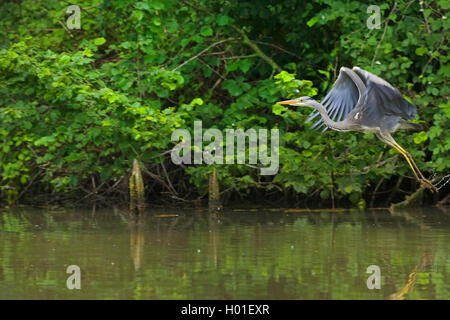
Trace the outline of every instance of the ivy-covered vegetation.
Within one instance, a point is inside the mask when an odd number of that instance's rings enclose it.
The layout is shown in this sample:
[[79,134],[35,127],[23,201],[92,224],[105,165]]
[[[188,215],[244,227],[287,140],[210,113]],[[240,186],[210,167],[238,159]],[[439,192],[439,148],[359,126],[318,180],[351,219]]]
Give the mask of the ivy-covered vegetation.
[[[3,203],[99,199],[124,198],[129,174],[135,157],[143,164],[148,199],[193,200],[205,195],[213,166],[203,165],[178,166],[172,163],[169,153],[172,147],[171,134],[177,128],[193,129],[194,120],[202,120],[204,128],[280,129],[280,170],[276,176],[260,176],[258,169],[245,165],[216,165],[223,198],[230,201],[240,199],[290,200],[292,204],[306,205],[339,203],[363,206],[389,202],[415,190],[417,185],[404,159],[372,135],[328,131],[323,133],[307,129],[311,124],[303,122],[311,109],[289,109],[274,102],[307,94],[320,100],[331,87],[341,66],[358,66],[381,76],[400,89],[418,108],[418,121],[425,124],[430,130],[417,133],[402,132],[396,133],[396,140],[411,153],[427,176],[443,176],[450,172],[450,110],[448,81],[449,69],[448,56],[449,2],[445,0],[405,0],[377,2],[381,11],[380,29],[369,29],[367,8],[374,1],[290,0],[283,1],[199,0],[99,0],[70,2],[61,0],[6,0],[0,4],[0,199]],[[67,8],[74,3],[81,8],[81,29],[69,29]]]

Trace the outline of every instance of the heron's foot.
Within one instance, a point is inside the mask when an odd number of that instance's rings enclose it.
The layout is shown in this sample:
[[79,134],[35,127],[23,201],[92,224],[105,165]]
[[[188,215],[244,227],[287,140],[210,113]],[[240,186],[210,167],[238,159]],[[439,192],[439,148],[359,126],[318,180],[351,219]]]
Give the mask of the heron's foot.
[[438,192],[438,190],[433,184],[430,180],[424,178],[419,180],[420,184],[426,188],[427,188],[433,192]]

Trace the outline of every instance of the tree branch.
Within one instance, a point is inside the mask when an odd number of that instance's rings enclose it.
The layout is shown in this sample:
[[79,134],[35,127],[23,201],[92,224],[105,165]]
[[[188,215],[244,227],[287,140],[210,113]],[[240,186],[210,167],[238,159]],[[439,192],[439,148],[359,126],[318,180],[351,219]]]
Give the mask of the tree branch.
[[281,73],[282,69],[275,61],[274,61],[263,52],[262,51],[252,40],[250,40],[244,31],[236,26],[232,24],[231,23],[231,27],[235,30],[242,36],[243,42],[245,44],[251,48],[255,53],[265,61],[274,69]]
[[208,51],[212,48],[220,44],[234,40],[236,39],[234,38],[228,38],[214,43],[209,46],[194,56],[190,58],[172,70],[173,71],[175,71],[179,69],[193,60],[199,57],[203,54]]

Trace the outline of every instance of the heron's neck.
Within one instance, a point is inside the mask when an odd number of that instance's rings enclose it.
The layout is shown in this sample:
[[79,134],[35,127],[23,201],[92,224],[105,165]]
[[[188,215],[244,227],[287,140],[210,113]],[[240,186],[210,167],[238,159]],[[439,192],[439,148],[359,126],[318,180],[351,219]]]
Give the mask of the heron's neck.
[[332,120],[329,116],[325,107],[320,103],[316,101],[310,101],[308,104],[319,112],[325,124],[331,129],[339,131],[350,131],[351,129],[346,121],[347,120],[339,121],[337,122]]

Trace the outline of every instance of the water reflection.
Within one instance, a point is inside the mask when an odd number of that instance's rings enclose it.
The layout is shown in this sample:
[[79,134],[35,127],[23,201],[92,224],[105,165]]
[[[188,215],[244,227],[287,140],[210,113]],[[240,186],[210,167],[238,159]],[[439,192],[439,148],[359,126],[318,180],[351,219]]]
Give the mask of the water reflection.
[[405,285],[396,292],[390,295],[390,299],[395,300],[404,300],[409,292],[413,290],[414,286],[416,283],[418,274],[426,270],[428,267],[433,265],[433,260],[434,256],[432,250],[432,246],[424,248],[419,261],[416,265],[413,270],[408,276],[408,280]]
[[138,215],[140,216],[130,218],[129,226],[130,228],[130,249],[134,265],[134,270],[137,271],[140,269],[143,258],[144,250],[145,239],[144,234],[145,236],[144,228],[147,215]]
[[417,280],[418,275],[419,275],[425,271],[431,266],[433,266],[434,257],[433,246],[434,242],[431,241],[432,237],[431,232],[433,232],[431,227],[424,223],[424,222],[419,215],[419,218],[407,211],[398,210],[397,212],[393,211],[390,213],[394,216],[400,216],[405,220],[418,226],[424,233],[426,235],[423,249],[421,250],[421,254],[418,263],[415,265],[413,270],[408,275],[406,284],[403,286],[396,292],[390,295],[390,299],[395,300],[404,300],[407,296],[407,294],[413,290]]
[[[0,214],[0,299],[20,298],[31,299],[182,299],[448,299],[450,262],[448,253],[450,236],[450,215],[448,211],[425,210],[390,213],[385,211],[322,213],[288,213],[284,210],[233,211],[223,212],[149,210],[152,214],[133,216],[122,210],[94,210],[87,212],[64,210],[36,210],[23,209],[15,212],[5,211]],[[82,275],[82,290],[68,290],[65,286],[66,277],[65,268],[72,264],[80,265]],[[378,265],[381,270],[381,290],[369,290],[365,284],[369,275],[365,271],[369,265]]]

